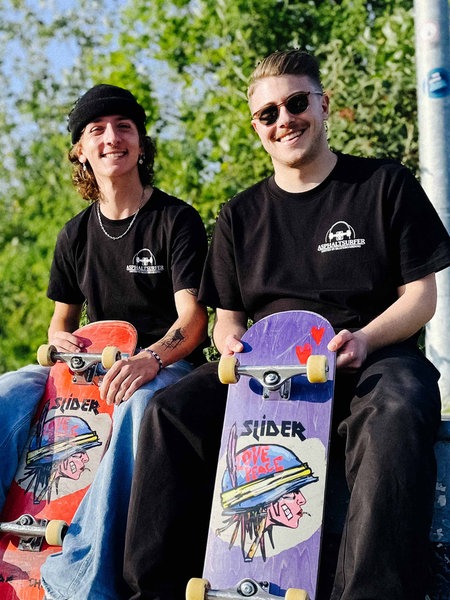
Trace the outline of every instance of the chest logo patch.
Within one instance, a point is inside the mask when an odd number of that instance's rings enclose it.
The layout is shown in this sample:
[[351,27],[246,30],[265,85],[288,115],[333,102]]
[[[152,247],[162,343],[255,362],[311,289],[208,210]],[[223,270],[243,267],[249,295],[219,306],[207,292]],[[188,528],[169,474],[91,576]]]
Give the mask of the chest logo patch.
[[156,274],[164,271],[164,265],[156,265],[156,259],[153,253],[149,249],[145,248],[134,254],[132,264],[126,267],[127,271],[131,273],[146,274]]
[[341,250],[359,248],[365,245],[365,239],[361,238],[357,238],[354,228],[348,223],[344,221],[338,221],[332,225],[330,229],[327,232],[325,238],[325,243],[320,244],[318,247],[318,251],[322,253]]

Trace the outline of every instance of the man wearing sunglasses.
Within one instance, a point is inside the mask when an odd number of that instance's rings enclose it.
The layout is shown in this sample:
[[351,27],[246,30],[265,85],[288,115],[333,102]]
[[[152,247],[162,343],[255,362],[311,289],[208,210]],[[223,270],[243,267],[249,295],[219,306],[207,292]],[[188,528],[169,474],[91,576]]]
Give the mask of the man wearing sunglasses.
[[[248,95],[253,127],[272,160],[275,174],[230,199],[219,215],[202,279],[200,300],[216,309],[215,344],[224,355],[242,351],[241,339],[249,318],[256,320],[274,312],[293,309],[314,310],[329,319],[337,332],[329,347],[337,352],[337,374],[331,459],[342,451],[350,499],[332,591],[323,576],[316,600],[425,600],[428,533],[432,514],[435,482],[434,442],[440,419],[439,373],[416,347],[421,328],[434,315],[436,300],[435,273],[450,265],[450,238],[427,197],[410,172],[395,161],[360,158],[331,151],[324,126],[329,114],[329,98],[323,91],[316,59],[295,49],[270,55],[257,66],[251,78]],[[128,524],[124,572],[136,598],[181,600],[187,579],[201,574],[213,483],[227,389],[218,382],[215,364],[209,363],[155,396],[142,422]]]

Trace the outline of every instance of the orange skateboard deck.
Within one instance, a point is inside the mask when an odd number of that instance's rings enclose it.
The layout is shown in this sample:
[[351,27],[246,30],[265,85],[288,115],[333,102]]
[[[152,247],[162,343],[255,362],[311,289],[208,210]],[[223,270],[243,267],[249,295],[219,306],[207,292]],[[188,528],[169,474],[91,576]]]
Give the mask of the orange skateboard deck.
[[304,311],[287,311],[268,316],[250,327],[243,337],[244,351],[232,357],[222,357],[219,366],[219,378],[229,387],[210,523],[203,578],[189,580],[186,600],[206,600],[212,598],[240,599],[248,596],[256,600],[280,599],[295,600],[315,600],[319,566],[325,488],[334,386],[335,356],[326,346],[335,334],[329,322],[315,313]]
[[17,472],[10,488],[0,520],[0,600],[40,600],[45,596],[40,581],[40,568],[48,556],[58,551],[67,526],[93,479],[101,459],[107,448],[111,432],[113,408],[100,399],[99,386],[102,376],[118,357],[134,354],[137,338],[136,329],[127,322],[114,320],[91,323],[73,332],[84,341],[85,352],[77,354],[59,353],[51,346],[42,346],[38,352],[38,362],[51,367],[45,390],[37,408],[28,441],[23,452]]

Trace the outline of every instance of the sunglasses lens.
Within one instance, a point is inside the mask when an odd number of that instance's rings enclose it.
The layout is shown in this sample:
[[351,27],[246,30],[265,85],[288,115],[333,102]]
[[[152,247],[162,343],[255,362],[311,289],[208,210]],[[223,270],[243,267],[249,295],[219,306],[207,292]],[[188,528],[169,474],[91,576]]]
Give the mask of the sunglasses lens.
[[[299,93],[286,100],[288,101],[284,104],[289,112],[294,115],[300,114],[306,110],[309,104],[308,99],[308,93]],[[279,105],[272,105],[267,107],[261,112],[257,118],[263,124],[267,126],[273,125],[277,121],[279,114]]]
[[261,123],[267,126],[274,124],[278,118],[279,111],[277,106],[273,105],[268,107],[261,112],[258,118]]
[[300,114],[305,111],[308,107],[308,96],[305,94],[298,94],[289,99],[286,103],[286,108],[290,113],[295,115]]

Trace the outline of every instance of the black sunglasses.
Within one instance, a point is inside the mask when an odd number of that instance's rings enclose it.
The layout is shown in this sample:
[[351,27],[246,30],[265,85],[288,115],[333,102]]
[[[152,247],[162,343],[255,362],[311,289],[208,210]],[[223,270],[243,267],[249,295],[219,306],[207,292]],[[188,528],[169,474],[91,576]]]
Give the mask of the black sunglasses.
[[284,105],[288,111],[293,115],[297,115],[305,112],[309,105],[309,101],[308,96],[311,94],[323,96],[322,92],[309,92],[297,92],[293,94],[283,102],[278,104],[272,104],[263,108],[252,115],[252,119],[258,119],[263,125],[268,126],[273,125],[277,120],[279,116],[279,108]]

